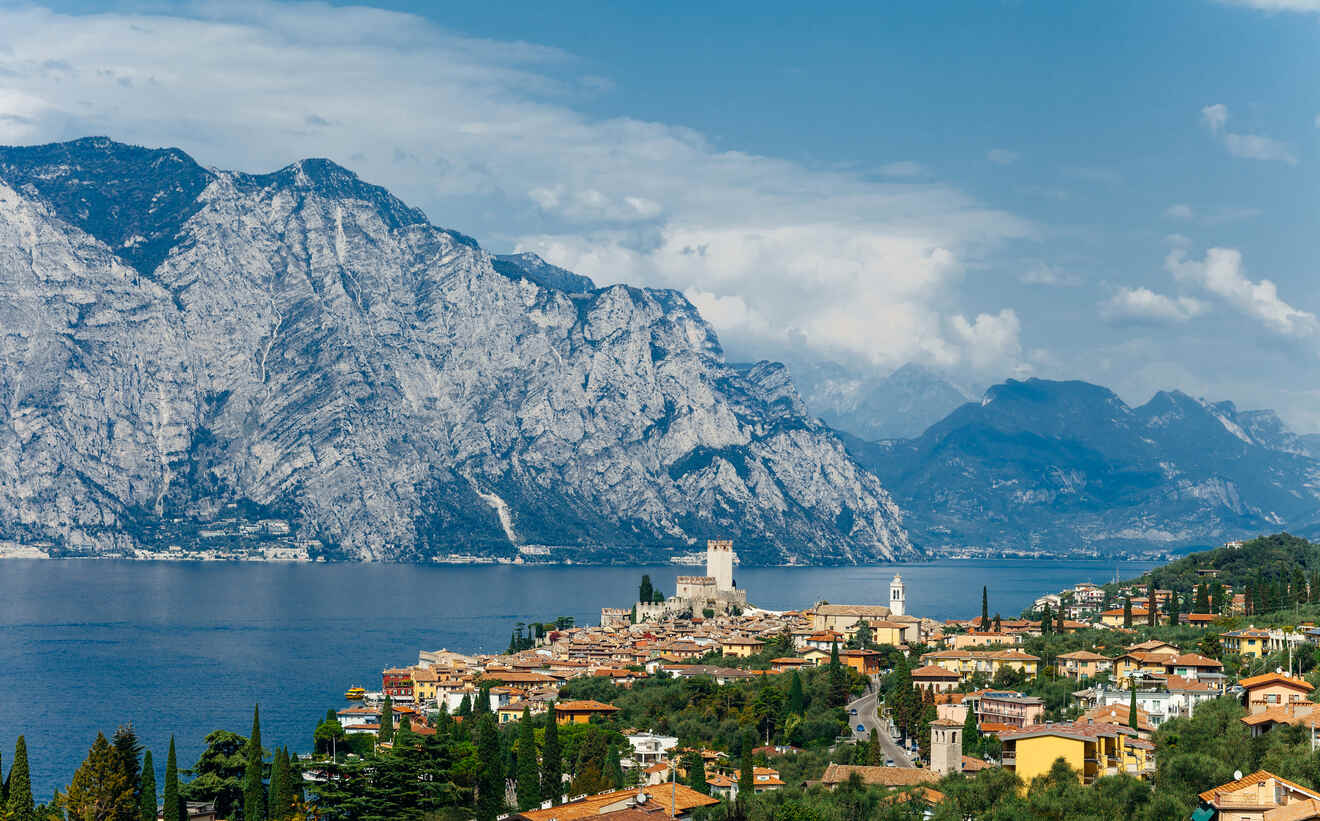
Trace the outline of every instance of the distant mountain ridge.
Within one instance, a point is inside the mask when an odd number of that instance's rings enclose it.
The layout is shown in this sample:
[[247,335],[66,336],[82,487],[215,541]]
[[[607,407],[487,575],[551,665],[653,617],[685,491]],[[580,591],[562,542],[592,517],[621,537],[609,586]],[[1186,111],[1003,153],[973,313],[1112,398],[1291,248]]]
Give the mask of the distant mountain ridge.
[[915,363],[909,363],[884,376],[830,362],[820,362],[799,358],[789,364],[809,411],[831,427],[865,440],[877,440],[915,437],[969,399],[964,392],[931,370]]
[[913,554],[898,510],[876,477],[857,465],[831,431],[809,417],[782,365],[729,366],[714,332],[679,292],[618,286],[604,288],[528,253],[493,257],[467,236],[431,225],[423,213],[328,160],[308,159],[258,175],[203,168],[178,149],[145,149],[91,137],[69,143],[0,149],[0,463],[0,542],[44,545],[58,553],[106,555],[212,539],[257,541],[256,526],[327,557],[422,561],[458,554],[508,560],[552,547],[557,557],[594,563],[659,560],[713,537],[733,538],[748,564],[868,562]]
[[1320,528],[1320,465],[1301,438],[1290,432],[1272,411],[1238,411],[1232,402],[1209,403],[1176,391],[1161,392],[1139,407],[1131,408],[1108,389],[1080,381],[1062,382],[1031,379],[991,386],[980,402],[965,404],[916,438],[873,444],[849,438],[850,451],[882,478],[902,507],[914,542],[926,548],[977,546],[1000,550],[1108,551],[1210,544],[1285,528],[1304,534]]

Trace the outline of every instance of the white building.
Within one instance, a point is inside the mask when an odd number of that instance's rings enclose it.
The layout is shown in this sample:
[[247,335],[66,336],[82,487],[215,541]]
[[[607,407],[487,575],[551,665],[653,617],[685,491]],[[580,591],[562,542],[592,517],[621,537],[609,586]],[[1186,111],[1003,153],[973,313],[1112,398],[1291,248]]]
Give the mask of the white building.
[[905,615],[905,586],[901,579],[901,575],[896,575],[890,584],[890,616],[901,616]]
[[648,733],[637,733],[626,737],[632,749],[632,760],[641,765],[646,766],[663,761],[668,757],[668,753],[676,747],[678,738]]

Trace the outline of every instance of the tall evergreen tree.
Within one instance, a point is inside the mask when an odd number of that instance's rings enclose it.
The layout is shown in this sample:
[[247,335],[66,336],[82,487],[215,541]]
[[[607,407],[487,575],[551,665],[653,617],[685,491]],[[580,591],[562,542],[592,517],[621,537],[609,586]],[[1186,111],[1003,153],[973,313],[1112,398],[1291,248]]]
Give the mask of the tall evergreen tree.
[[490,685],[483,684],[479,690],[478,696],[473,706],[473,711],[479,714],[489,713],[491,710]]
[[259,704],[254,709],[252,731],[247,744],[243,786],[243,821],[266,821],[267,799],[264,782],[263,752],[261,740],[259,716]]
[[740,801],[748,800],[755,792],[753,751],[755,747],[755,737],[750,730],[743,733],[742,752],[738,782],[738,797]]
[[794,670],[791,675],[788,699],[788,706],[790,714],[800,715],[804,715],[806,707],[806,701],[802,681],[798,671]]
[[540,783],[533,724],[529,708],[525,707],[519,727],[517,747],[517,782],[516,791],[519,811],[536,808],[541,801]]
[[1223,584],[1216,578],[1210,585],[1209,597],[1210,609],[1208,612],[1226,615],[1228,611],[1228,602],[1225,601],[1225,590]]
[[471,715],[473,711],[470,694],[465,693],[457,709],[456,715],[465,717]]
[[291,816],[293,803],[292,798],[288,793],[289,783],[289,762],[287,751],[283,748],[275,750],[271,769],[268,796],[268,804],[267,815],[270,821],[284,821]]
[[1157,611],[1156,590],[1153,578],[1148,581],[1147,594],[1147,625],[1152,627],[1157,625]]
[[284,770],[284,778],[281,790],[281,800],[285,802],[286,809],[282,819],[292,819],[298,814],[299,808],[303,801],[303,781],[301,772],[295,762],[295,757],[291,754],[286,746],[283,750]]
[[847,703],[848,691],[847,676],[840,661],[837,641],[832,641],[830,661],[828,670],[829,678],[831,706],[842,706]]
[[1132,628],[1132,621],[1133,617],[1132,613],[1131,596],[1124,596],[1123,617],[1123,628]]
[[639,596],[638,601],[644,603],[651,603],[655,592],[649,574],[643,574],[639,589]]
[[1204,614],[1211,613],[1210,594],[1208,584],[1203,581],[1197,588],[1194,607],[1194,612]]
[[163,795],[163,805],[164,821],[186,821],[182,799],[180,795],[177,763],[174,737],[171,736],[168,752]]
[[867,764],[873,766],[882,766],[884,763],[884,754],[881,746],[877,729],[872,726],[870,733],[867,748]]
[[982,595],[980,628],[983,632],[989,629],[990,623],[988,607],[988,594],[987,587],[983,586]]
[[140,783],[140,768],[139,759],[142,749],[139,743],[133,726],[130,724],[117,727],[111,742],[116,759],[119,763],[125,778],[133,786],[135,802],[141,797],[137,793]]
[[1043,608],[1043,612],[1040,627],[1042,636],[1048,636],[1052,632],[1053,624],[1052,612],[1048,602],[1046,602]]
[[143,752],[142,765],[138,791],[141,821],[156,821],[159,808],[158,803],[157,787],[153,761],[150,749]]
[[1170,594],[1169,605],[1169,622],[1170,626],[1176,626],[1179,624],[1181,613],[1180,614],[1181,607],[1178,594],[1174,592]]
[[1131,729],[1138,730],[1139,726],[1136,685],[1134,681],[1130,686],[1132,687],[1130,699],[1129,718],[1128,722]]
[[505,789],[505,782],[499,738],[493,714],[486,710],[479,715],[476,727],[478,759],[482,765],[478,780],[475,812],[477,821],[493,821],[503,812],[505,805],[504,795]]
[[619,750],[617,746],[609,743],[606,761],[606,775],[615,789],[621,789],[624,785],[624,775]]
[[14,759],[6,783],[5,820],[10,821],[35,821],[34,804],[31,790],[30,773],[25,737],[21,735],[16,740]]
[[[134,795],[136,785],[127,780],[120,754],[99,732],[88,756],[75,774],[64,796],[64,806],[68,816],[79,821],[119,821],[137,817],[140,811]],[[13,797],[11,784],[11,802]]]
[[541,793],[542,800],[549,798],[557,805],[561,801],[563,794],[563,773],[562,752],[558,735],[555,705],[552,701],[547,710],[547,723],[544,735],[542,752]]
[[1064,614],[1064,608],[1061,606],[1056,612],[1056,617],[1055,632],[1061,635],[1066,633],[1065,619]]
[[703,758],[698,750],[694,749],[684,755],[685,781],[690,788],[702,794],[709,794],[709,786],[706,781],[706,776]]
[[978,722],[974,711],[968,706],[965,719],[962,736],[964,753],[970,755],[978,757],[982,754],[983,744]]
[[385,743],[392,742],[394,734],[394,717],[391,698],[387,695],[382,703],[378,734],[378,741]]

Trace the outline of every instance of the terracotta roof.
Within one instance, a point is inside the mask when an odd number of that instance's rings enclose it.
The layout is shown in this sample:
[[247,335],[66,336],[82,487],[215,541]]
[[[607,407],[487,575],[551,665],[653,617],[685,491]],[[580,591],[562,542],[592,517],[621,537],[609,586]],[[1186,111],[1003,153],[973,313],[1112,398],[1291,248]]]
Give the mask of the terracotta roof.
[[815,615],[832,616],[844,616],[875,617],[884,618],[890,615],[890,608],[885,606],[857,605],[841,605],[825,604],[815,608]]
[[1223,668],[1223,663],[1196,653],[1186,653],[1174,657],[1170,662],[1176,666],[1187,666],[1206,667]]
[[[1086,712],[1080,716],[1079,721],[1093,720],[1097,723],[1106,723],[1120,725],[1127,725],[1130,713],[1130,705],[1118,704],[1112,704],[1104,707],[1099,707]],[[1141,708],[1137,708],[1138,730],[1145,732],[1153,732],[1154,728],[1149,719],[1149,714]]]
[[964,772],[976,772],[996,766],[979,758],[963,755],[961,758],[961,770]]
[[960,677],[958,673],[950,671],[937,665],[927,665],[911,671],[910,676],[914,678],[933,678],[956,679]]
[[858,774],[864,783],[869,785],[895,787],[912,786],[940,781],[938,777],[932,770],[926,768],[873,766],[830,764],[825,771],[821,780],[822,784],[832,785],[846,783],[854,773]]
[[591,700],[560,701],[555,707],[556,711],[571,712],[616,712],[619,708],[612,705],[597,701]]
[[1272,779],[1290,788],[1304,793],[1314,798],[1320,798],[1319,794],[1307,788],[1264,770],[1259,770],[1234,781],[1218,786],[1199,794],[1199,798],[1206,802],[1212,802],[1222,793],[1231,793]]
[[1083,661],[1110,661],[1110,658],[1093,652],[1084,651],[1076,651],[1064,654],[1060,654],[1056,659],[1065,659]]
[[1272,684],[1281,684],[1303,690],[1309,691],[1314,689],[1313,685],[1303,680],[1290,677],[1280,673],[1272,672],[1240,680],[1239,684],[1248,689],[1259,686],[1264,686]]
[[546,809],[525,811],[521,815],[531,821],[569,821],[601,815],[606,808],[624,802],[634,800],[639,793],[646,795],[647,799],[643,806],[654,804],[659,805],[665,814],[669,814],[671,799],[677,814],[685,814],[695,808],[718,804],[720,800],[705,795],[685,785],[668,783],[645,789],[628,789],[609,791]]

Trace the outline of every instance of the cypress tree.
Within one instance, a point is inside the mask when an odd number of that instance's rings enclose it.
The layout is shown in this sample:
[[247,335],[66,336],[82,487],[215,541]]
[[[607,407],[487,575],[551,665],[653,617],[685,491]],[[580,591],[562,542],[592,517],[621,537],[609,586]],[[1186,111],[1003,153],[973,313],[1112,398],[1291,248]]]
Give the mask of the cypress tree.
[[624,776],[621,763],[621,759],[618,747],[611,743],[608,748],[606,763],[606,775],[610,780],[614,789],[621,789],[624,785]]
[[988,606],[988,598],[987,587],[983,585],[981,608],[981,618],[980,627],[981,631],[986,631],[990,625]]
[[1194,608],[1193,612],[1205,614],[1211,612],[1210,607],[1210,599],[1208,586],[1205,582],[1201,582],[1196,589]]
[[394,734],[394,722],[392,704],[392,699],[386,695],[382,705],[378,734],[378,740],[381,742],[392,742]]
[[7,780],[5,811],[6,821],[34,821],[35,817],[30,778],[30,772],[25,737],[21,735],[16,740],[14,759]]
[[303,801],[302,775],[286,745],[284,749],[285,773],[285,780],[282,790],[283,797],[288,803],[288,809],[283,817],[287,819],[294,817]]
[[243,789],[243,800],[242,815],[243,821],[266,821],[267,798],[263,778],[263,753],[261,741],[258,704],[254,709],[252,732],[247,745]]
[[654,595],[654,589],[649,574],[643,574],[639,590],[639,602],[646,603],[651,603]]
[[1064,614],[1064,608],[1061,606],[1056,612],[1056,632],[1061,635],[1066,633],[1065,619]]
[[1134,731],[1139,729],[1136,685],[1134,681],[1130,686],[1132,687],[1131,693],[1129,715],[1129,725]]
[[517,754],[517,784],[516,791],[519,811],[533,809],[539,805],[541,797],[538,766],[533,726],[529,708],[525,707],[519,727]]
[[872,726],[870,733],[867,749],[867,764],[873,766],[882,766],[884,762],[884,754],[881,746],[877,729]]
[[139,794],[141,813],[141,821],[156,821],[159,808],[157,802],[157,788],[153,760],[150,750],[144,751],[139,786]]
[[283,749],[277,749],[274,754],[271,768],[268,798],[267,817],[272,821],[280,821],[287,817],[289,807],[291,802],[287,800],[284,791],[287,786],[287,761]]
[[966,713],[963,731],[963,749],[966,754],[977,756],[981,756],[983,743],[975,713],[969,706]]
[[1001,632],[1002,622],[1000,614],[996,613],[993,619],[993,631],[997,633]]
[[491,712],[490,685],[481,685],[478,696],[473,706],[474,712],[485,713]]
[[180,795],[179,788],[178,771],[174,739],[172,735],[168,751],[163,798],[164,821],[186,821],[183,809],[183,802]]
[[494,821],[504,809],[504,792],[505,788],[502,759],[500,753],[500,744],[493,715],[487,710],[477,720],[477,739],[478,759],[482,764],[482,770],[478,779],[478,789],[475,808],[477,821]]
[[555,805],[559,804],[563,794],[562,779],[563,775],[562,754],[558,734],[554,702],[549,705],[547,716],[547,724],[543,740],[541,779],[541,800],[551,799]]
[[1131,596],[1125,596],[1123,610],[1123,628],[1132,628],[1132,615]]
[[456,714],[460,716],[470,716],[472,713],[472,703],[470,698],[470,694],[465,693],[460,703]]
[[1177,593],[1171,593],[1169,603],[1169,622],[1170,626],[1178,626],[1180,619],[1181,605]]
[[1041,630],[1042,636],[1048,636],[1052,631],[1053,624],[1052,611],[1047,601],[1043,609],[1043,613],[1041,621]]
[[738,782],[738,798],[745,801],[744,796],[750,797],[754,794],[753,753],[755,739],[750,730],[744,734],[742,756]]
[[1147,622],[1148,626],[1156,626],[1157,622],[1157,613],[1156,590],[1153,578],[1148,582],[1147,595]]
[[685,767],[687,785],[694,790],[703,794],[709,794],[709,786],[706,782],[706,777],[704,761],[699,751],[694,749],[688,752],[685,756],[684,769]]
[[837,641],[832,641],[829,668],[830,697],[832,706],[843,706],[847,701],[848,692],[847,677],[839,658],[839,653]]
[[804,714],[806,706],[805,695],[801,678],[798,671],[794,670],[791,677],[788,698],[788,705],[790,713],[800,715]]

